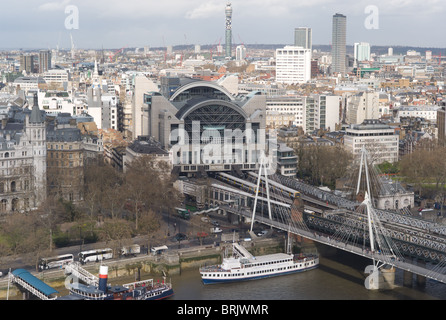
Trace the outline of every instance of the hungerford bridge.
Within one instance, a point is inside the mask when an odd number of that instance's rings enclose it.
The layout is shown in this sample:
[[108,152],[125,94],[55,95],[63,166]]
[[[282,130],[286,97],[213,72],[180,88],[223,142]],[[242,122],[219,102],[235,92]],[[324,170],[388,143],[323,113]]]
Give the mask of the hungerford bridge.
[[366,159],[363,153],[358,181],[358,193],[362,167],[366,177],[365,193],[362,202],[353,201],[304,183],[295,179],[276,174],[267,175],[261,163],[259,173],[249,172],[243,180],[236,175],[220,172],[214,177],[225,184],[215,183],[210,184],[212,194],[219,190],[233,199],[245,198],[244,205],[226,204],[219,203],[219,207],[227,212],[238,215],[251,220],[251,232],[254,221],[342,250],[371,259],[373,263],[366,285],[370,289],[378,289],[376,278],[381,271],[396,268],[446,284],[446,226],[427,221],[407,214],[377,209],[372,206],[368,168]]

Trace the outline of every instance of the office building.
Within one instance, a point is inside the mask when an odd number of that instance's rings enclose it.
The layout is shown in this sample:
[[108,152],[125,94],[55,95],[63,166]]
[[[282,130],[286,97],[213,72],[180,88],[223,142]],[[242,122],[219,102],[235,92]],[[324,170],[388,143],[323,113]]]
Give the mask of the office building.
[[346,99],[346,119],[347,123],[352,124],[358,124],[362,123],[366,119],[378,119],[381,117],[379,101],[379,92],[369,92],[361,91],[356,94],[347,96]]
[[39,53],[39,73],[43,73],[51,69],[51,51],[49,50],[40,50]]
[[37,64],[36,59],[37,61],[37,56],[35,55],[28,54],[26,55],[21,55],[20,58],[20,67],[19,71],[22,72],[26,72],[26,74],[34,73],[36,72],[36,68],[35,65]]
[[312,49],[312,32],[311,28],[305,27],[298,27],[300,28],[295,28],[294,39],[294,46],[302,47],[306,49]]
[[305,83],[311,79],[311,50],[300,47],[286,46],[281,49],[276,49],[276,82],[288,84],[294,84]]
[[346,72],[346,16],[338,13],[333,16],[332,29],[332,62],[331,73],[339,73],[344,75]]
[[354,58],[356,62],[366,61],[370,61],[370,45],[369,43],[361,42],[359,43],[355,43],[354,46]]
[[364,120],[364,123],[352,125],[345,129],[344,142],[344,147],[353,154],[355,160],[359,161],[360,159],[362,147],[365,147],[368,152],[370,161],[374,164],[379,164],[385,162],[394,163],[398,161],[399,149],[399,136],[393,127],[382,123],[378,120]]
[[246,49],[244,45],[240,45],[236,47],[236,59],[237,61],[241,61],[245,59],[246,57]]

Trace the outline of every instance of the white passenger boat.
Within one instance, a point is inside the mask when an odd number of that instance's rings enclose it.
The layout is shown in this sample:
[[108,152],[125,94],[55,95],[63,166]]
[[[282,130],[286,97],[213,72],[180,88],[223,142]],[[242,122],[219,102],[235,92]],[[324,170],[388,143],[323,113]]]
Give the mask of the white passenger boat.
[[200,268],[201,277],[204,284],[208,284],[230,282],[259,279],[305,271],[316,268],[319,264],[319,257],[316,255],[299,255],[280,253],[266,255],[254,257],[242,246],[233,242],[233,256],[224,258],[222,264],[218,265],[208,266]]

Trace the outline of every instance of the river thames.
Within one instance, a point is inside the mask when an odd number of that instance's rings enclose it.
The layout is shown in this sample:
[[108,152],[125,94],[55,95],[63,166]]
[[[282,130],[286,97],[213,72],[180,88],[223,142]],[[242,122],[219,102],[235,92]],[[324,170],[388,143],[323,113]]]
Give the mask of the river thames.
[[439,300],[446,300],[446,285],[426,278],[425,287],[417,285],[415,277],[411,287],[403,286],[403,274],[402,270],[396,270],[395,277],[396,288],[385,290],[369,290],[365,288],[364,281],[368,275],[364,271],[367,265],[372,264],[370,260],[343,251],[323,246],[320,251],[321,256],[319,268],[301,273],[259,280],[243,282],[206,285],[202,283],[198,270],[191,269],[182,271],[180,275],[172,276],[171,280],[174,287],[175,294],[172,300],[294,300]]

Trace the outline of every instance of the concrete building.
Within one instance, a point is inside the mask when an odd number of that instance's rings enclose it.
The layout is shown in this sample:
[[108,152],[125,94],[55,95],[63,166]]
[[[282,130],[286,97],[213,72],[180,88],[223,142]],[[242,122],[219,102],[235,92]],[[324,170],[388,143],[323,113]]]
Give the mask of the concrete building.
[[[282,126],[283,125],[287,126],[290,124],[285,124],[284,121],[286,122],[292,120],[291,126],[298,126],[304,128],[305,126],[304,119],[305,121],[304,113],[306,101],[305,97],[301,96],[293,96],[282,95],[278,96],[273,96],[267,97],[266,105],[267,111],[267,125],[270,127]],[[277,122],[280,118],[282,123]]]
[[[314,94],[309,96],[273,96],[267,98],[267,123],[272,129],[273,125],[289,125],[284,123],[292,120],[292,126],[300,127],[306,133],[321,129],[326,130],[335,130],[336,125],[340,124],[340,108],[342,96],[320,95]],[[274,120],[282,119],[280,124]]]
[[39,53],[39,73],[42,74],[52,68],[52,64],[51,51],[49,50],[40,50]]
[[148,123],[147,113],[143,111],[146,107],[147,108],[144,102],[144,94],[148,92],[159,92],[160,90],[158,84],[157,84],[146,76],[136,76],[134,79],[134,93],[132,97],[131,108],[132,106],[132,121],[131,126],[128,130],[132,132],[131,139],[134,140],[139,136],[146,136],[150,133],[146,130],[148,129],[147,123]]
[[240,45],[236,47],[236,60],[239,61],[243,61],[246,57],[246,47],[244,45]]
[[37,56],[38,55],[29,54],[25,54],[27,55],[21,55],[20,58],[20,67],[19,71],[23,73],[24,71],[28,75],[32,73],[36,73],[38,69],[37,68],[38,61]]
[[47,88],[47,84],[45,80],[41,77],[19,77],[14,80],[13,84],[14,88],[22,90],[27,94],[29,90],[36,91],[42,90]]
[[289,84],[296,84],[305,83],[311,80],[311,50],[300,47],[286,46],[281,49],[276,49],[276,82],[280,83]]
[[51,86],[51,85],[59,87],[66,90],[68,85],[68,83],[70,80],[70,75],[68,71],[67,70],[59,69],[52,69],[47,71],[42,75],[42,76],[46,83]]
[[312,50],[312,29],[307,27],[298,27],[300,28],[295,28],[294,35],[294,46],[303,47],[303,48]]
[[166,78],[161,81],[161,92],[148,92],[144,94],[144,107],[140,118],[134,121],[142,123],[143,131],[155,140],[160,142],[162,147],[171,153],[174,170],[184,173],[195,173],[202,171],[241,169],[254,169],[258,167],[260,156],[267,146],[265,133],[266,123],[266,96],[260,92],[253,92],[245,96],[235,97],[224,88],[214,82],[185,78]]
[[342,100],[341,96],[319,95],[315,95],[313,94],[306,98],[305,108],[304,123],[304,129],[305,133],[309,133],[315,130],[319,130],[319,129],[331,131],[335,130],[336,126],[340,124],[341,120],[340,115],[341,100]]
[[332,60],[331,73],[338,73],[344,75],[346,72],[346,16],[337,13],[333,16],[332,27]]
[[298,157],[294,154],[294,150],[286,145],[287,144],[281,143],[283,144],[278,144],[277,151],[277,170],[281,175],[286,176],[292,177],[296,176],[297,172]]
[[88,114],[93,117],[98,129],[109,129],[109,128],[117,130],[118,128],[118,99],[116,95],[107,93],[102,93],[102,89],[96,86],[87,88],[87,94]]
[[436,123],[437,121],[437,115],[438,111],[441,107],[433,105],[422,105],[418,106],[400,106],[394,109],[395,117],[395,121],[399,123],[401,117],[406,117],[423,118],[431,122]]
[[[137,157],[145,155],[152,156],[156,164],[163,160],[170,168],[172,166],[171,162],[171,158],[168,152],[161,147],[160,143],[155,141],[149,137],[145,136],[139,136],[135,141],[125,148],[125,152],[122,153],[122,171],[125,172],[127,171],[129,166]],[[118,163],[118,161],[115,162]]]
[[362,123],[366,119],[379,119],[381,115],[380,111],[379,98],[379,92],[374,92],[363,91],[352,95],[348,95],[346,99],[346,120],[348,124],[358,124]]
[[66,91],[51,91],[42,91],[38,93],[39,108],[44,110],[48,115],[55,115],[59,113],[68,113],[72,115],[76,114],[75,104],[72,102],[73,100],[70,94]]
[[366,61],[370,61],[370,44],[365,42],[362,42],[358,43],[354,43],[354,58],[356,62]]
[[391,126],[384,124],[377,120],[364,120],[363,124],[354,124],[345,129],[344,140],[344,147],[352,153],[356,160],[360,160],[362,147],[364,146],[368,152],[371,160],[373,164],[379,164],[385,161],[393,163],[398,161],[399,147],[399,136]]

